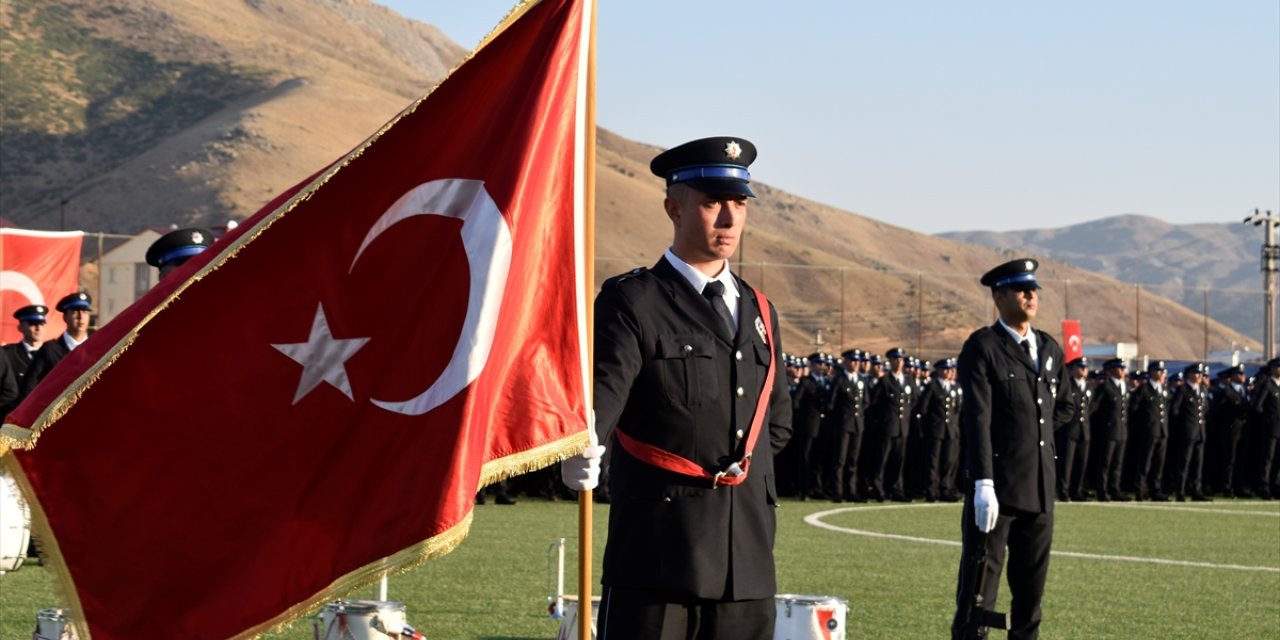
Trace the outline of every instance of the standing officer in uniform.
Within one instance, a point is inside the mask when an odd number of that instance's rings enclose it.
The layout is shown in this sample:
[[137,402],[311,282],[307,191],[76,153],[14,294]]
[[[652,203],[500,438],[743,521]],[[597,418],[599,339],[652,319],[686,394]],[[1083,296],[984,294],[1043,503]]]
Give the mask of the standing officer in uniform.
[[1104,362],[1104,380],[1095,388],[1092,422],[1093,458],[1095,462],[1094,480],[1098,499],[1103,502],[1112,500],[1127,501],[1133,497],[1121,491],[1121,479],[1128,433],[1129,388],[1125,375],[1125,362],[1118,357]]
[[21,395],[24,399],[52,368],[63,358],[87,339],[89,335],[89,325],[92,312],[90,295],[84,292],[76,292],[63,297],[56,305],[56,310],[62,313],[67,328],[59,338],[47,341],[42,344],[24,378],[21,387]]
[[873,498],[882,502],[887,496],[896,501],[907,501],[903,486],[903,470],[906,457],[906,443],[913,400],[912,389],[913,382],[905,373],[906,352],[896,347],[886,352],[890,368],[871,389],[867,418],[867,422],[873,435],[871,456],[870,483]]
[[148,249],[145,256],[146,262],[159,270],[161,280],[192,257],[202,252],[212,244],[214,237],[211,231],[201,228],[185,228],[172,231],[157,239]]
[[1057,496],[1060,501],[1087,501],[1088,497],[1085,480],[1090,442],[1090,427],[1089,422],[1093,393],[1087,382],[1088,370],[1088,359],[1082,356],[1066,364],[1070,382],[1064,385],[1072,408],[1070,413],[1055,415],[1055,442],[1057,453]]
[[956,361],[952,358],[937,360],[934,366],[934,378],[923,387],[918,404],[918,412],[921,417],[921,451],[919,459],[923,466],[922,478],[923,482],[922,494],[927,503],[940,499],[948,499],[957,493],[954,484],[954,467],[958,460],[959,438],[959,395],[954,384]]
[[853,349],[842,354],[846,370],[834,376],[831,414],[833,439],[827,486],[835,502],[866,502],[858,490],[858,463],[863,435],[864,417],[867,395],[866,384],[859,373],[861,354],[859,350]]
[[1275,358],[1267,362],[1265,369],[1258,374],[1259,380],[1255,385],[1256,389],[1253,395],[1252,410],[1255,417],[1253,439],[1256,451],[1254,478],[1255,492],[1261,499],[1270,499],[1277,496],[1273,491],[1273,465],[1280,437],[1280,358]]
[[1019,259],[997,266],[982,276],[981,284],[990,288],[1000,318],[994,325],[977,330],[965,341],[958,362],[958,375],[965,398],[961,413],[961,434],[966,496],[962,526],[964,551],[957,588],[957,613],[952,627],[954,638],[966,637],[962,622],[973,601],[972,586],[976,584],[968,558],[977,557],[979,544],[985,544],[984,602],[995,603],[1008,548],[1008,581],[1012,598],[1010,639],[1021,640],[1038,638],[1041,619],[1041,602],[1048,570],[1052,534],[1055,481],[1053,430],[1055,411],[1069,411],[1062,347],[1047,333],[1031,328],[1038,308],[1037,260]]
[[21,388],[23,379],[42,343],[43,331],[47,321],[48,308],[43,305],[30,305],[19,308],[12,316],[18,321],[18,329],[22,336],[22,340],[16,343],[8,344],[3,347],[3,357],[7,357],[19,388]]
[[1149,363],[1147,368],[1148,378],[1133,391],[1130,401],[1129,416],[1130,470],[1137,500],[1168,501],[1169,497],[1162,492],[1162,482],[1169,432],[1169,393],[1165,385],[1166,369],[1163,361],[1155,360]]
[[[661,153],[650,166],[668,184],[664,208],[675,229],[672,245],[652,269],[639,269],[606,281],[595,302],[595,419],[602,440],[612,448],[609,477],[612,504],[603,565],[603,595],[599,616],[599,640],[706,639],[744,640],[773,638],[776,582],[772,549],[776,532],[774,458],[790,438],[790,402],[780,360],[781,350],[776,311],[743,280],[730,272],[728,259],[739,245],[751,192],[747,167],[757,156],[753,144],[740,138],[721,137],[696,140]],[[562,467],[567,485],[579,489],[591,480],[590,463],[596,451],[568,459]]]
[[1224,371],[1224,379],[1216,390],[1210,410],[1215,452],[1214,457],[1216,473],[1213,478],[1214,488],[1225,497],[1234,497],[1237,486],[1236,477],[1237,453],[1246,422],[1249,416],[1250,404],[1243,366],[1236,365]]
[[1185,501],[1188,493],[1194,501],[1212,501],[1202,492],[1201,479],[1208,402],[1204,384],[1206,380],[1207,366],[1200,363],[1192,363],[1183,370],[1185,382],[1175,393],[1170,405],[1170,460],[1172,464],[1172,485],[1179,502]]
[[822,497],[821,484],[821,471],[824,460],[824,454],[820,436],[830,407],[831,397],[831,380],[825,356],[816,352],[808,356],[810,374],[800,379],[801,388],[799,409],[796,415],[799,421],[794,423],[794,436],[789,445],[795,450],[795,456],[792,460],[795,466],[794,477],[797,483],[797,496],[802,500]]

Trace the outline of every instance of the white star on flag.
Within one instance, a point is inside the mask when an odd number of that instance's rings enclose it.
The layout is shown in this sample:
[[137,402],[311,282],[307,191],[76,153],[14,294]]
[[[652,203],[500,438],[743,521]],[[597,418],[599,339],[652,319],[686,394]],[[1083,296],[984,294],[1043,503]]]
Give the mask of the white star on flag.
[[353,400],[353,394],[344,363],[372,338],[335,339],[327,324],[322,305],[318,305],[317,311],[307,343],[271,344],[274,348],[303,366],[302,376],[293,401],[294,405],[322,382],[327,382]]

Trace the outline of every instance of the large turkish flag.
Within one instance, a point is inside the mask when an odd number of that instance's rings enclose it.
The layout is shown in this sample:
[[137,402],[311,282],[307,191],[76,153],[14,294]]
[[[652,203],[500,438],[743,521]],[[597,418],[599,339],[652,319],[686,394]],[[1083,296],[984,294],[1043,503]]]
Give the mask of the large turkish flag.
[[260,632],[397,568],[445,553],[466,535],[476,489],[499,478],[548,464],[585,446],[588,409],[581,206],[589,0],[545,0],[522,7],[493,38],[428,95],[294,194],[284,195],[174,273],[68,356],[11,416],[0,441],[15,449],[3,459],[30,497],[47,556],[76,601],[68,603],[95,640],[153,637],[220,638]]
[[78,279],[83,232],[50,232],[5,228],[0,230],[0,344],[13,343],[21,339],[13,313],[19,308],[34,304],[46,305],[51,309],[44,334],[45,339],[54,339],[66,329],[61,315],[52,310],[59,299],[79,290]]

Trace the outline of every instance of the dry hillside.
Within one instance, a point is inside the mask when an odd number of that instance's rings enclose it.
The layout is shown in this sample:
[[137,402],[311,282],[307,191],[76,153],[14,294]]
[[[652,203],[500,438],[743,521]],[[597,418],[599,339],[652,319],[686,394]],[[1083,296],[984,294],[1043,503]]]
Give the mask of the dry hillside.
[[[0,4],[0,84],[0,214],[26,228],[57,229],[65,212],[66,227],[129,234],[147,226],[196,223],[211,226],[250,215],[272,196],[349,150],[436,82],[466,54],[432,26],[411,21],[364,0],[7,0]],[[753,204],[742,258],[734,266],[769,294],[783,313],[785,346],[798,352],[852,345],[881,350],[897,343],[931,358],[953,353],[971,330],[992,320],[989,297],[976,283],[978,273],[1012,255],[967,243],[925,235],[813,202],[768,186],[768,176],[761,176]],[[1088,342],[1140,341],[1143,351],[1162,358],[1192,358],[1248,339],[1163,298],[1067,264],[1046,260],[1041,272],[1049,285],[1038,325],[1053,331],[1065,315],[1081,319]],[[661,184],[646,168],[657,149],[601,130],[598,154],[598,278],[653,262],[669,241],[670,228],[660,209]]]

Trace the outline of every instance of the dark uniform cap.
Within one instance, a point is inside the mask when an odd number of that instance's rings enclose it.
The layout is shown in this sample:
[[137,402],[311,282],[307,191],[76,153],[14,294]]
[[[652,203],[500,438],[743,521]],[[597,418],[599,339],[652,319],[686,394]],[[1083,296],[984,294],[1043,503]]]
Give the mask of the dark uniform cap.
[[1240,365],[1235,365],[1235,366],[1225,369],[1221,373],[1221,375],[1226,376],[1234,375],[1239,374],[1243,375],[1245,372],[1244,367]]
[[1018,290],[1025,290],[1040,289],[1035,273],[1038,267],[1038,260],[1023,258],[1005,263],[992,269],[982,276],[980,283],[994,290],[1002,288],[1012,288]]
[[818,352],[814,352],[807,357],[808,361],[813,362],[821,362],[824,360],[824,356]]
[[854,362],[860,360],[860,351],[856,349],[851,349],[844,351],[841,355],[844,360],[850,362]]
[[1274,358],[1267,362],[1265,366],[1268,368],[1280,368],[1280,358]]
[[882,358],[878,355],[874,355],[870,357],[870,362],[874,365],[879,365],[883,364]]
[[956,364],[956,360],[953,358],[946,358],[935,361],[934,366],[935,369],[950,369],[955,368]]
[[169,232],[154,242],[147,251],[145,259],[149,265],[159,268],[169,264],[179,264],[208,248],[214,239],[212,231],[201,228],[185,228]]
[[667,186],[682,183],[708,194],[756,197],[749,185],[750,177],[747,167],[756,159],[757,151],[752,143],[742,138],[724,137],[711,137],[688,142],[662,152],[651,161],[650,167],[652,172],[666,181]]
[[911,368],[913,369],[918,367],[918,362],[916,358],[912,357],[906,357],[904,361],[904,368]]
[[1203,363],[1192,363],[1183,368],[1184,373],[1199,373],[1208,374],[1208,366]]
[[1068,367],[1088,367],[1088,362],[1087,357],[1083,356],[1072,360],[1065,365]]
[[48,308],[43,305],[29,305],[20,308],[15,311],[13,315],[15,319],[29,323],[45,323],[48,312]]
[[1147,372],[1162,371],[1167,370],[1164,361],[1160,360],[1149,361],[1147,368]]
[[1104,369],[1121,368],[1126,368],[1126,365],[1123,359],[1118,358],[1114,358],[1104,362]]
[[886,352],[885,356],[889,358],[897,358],[901,359],[906,357],[906,353],[902,348],[895,347]]
[[84,292],[77,292],[64,297],[57,303],[56,308],[60,312],[65,312],[78,309],[91,310],[92,301],[90,295]]

